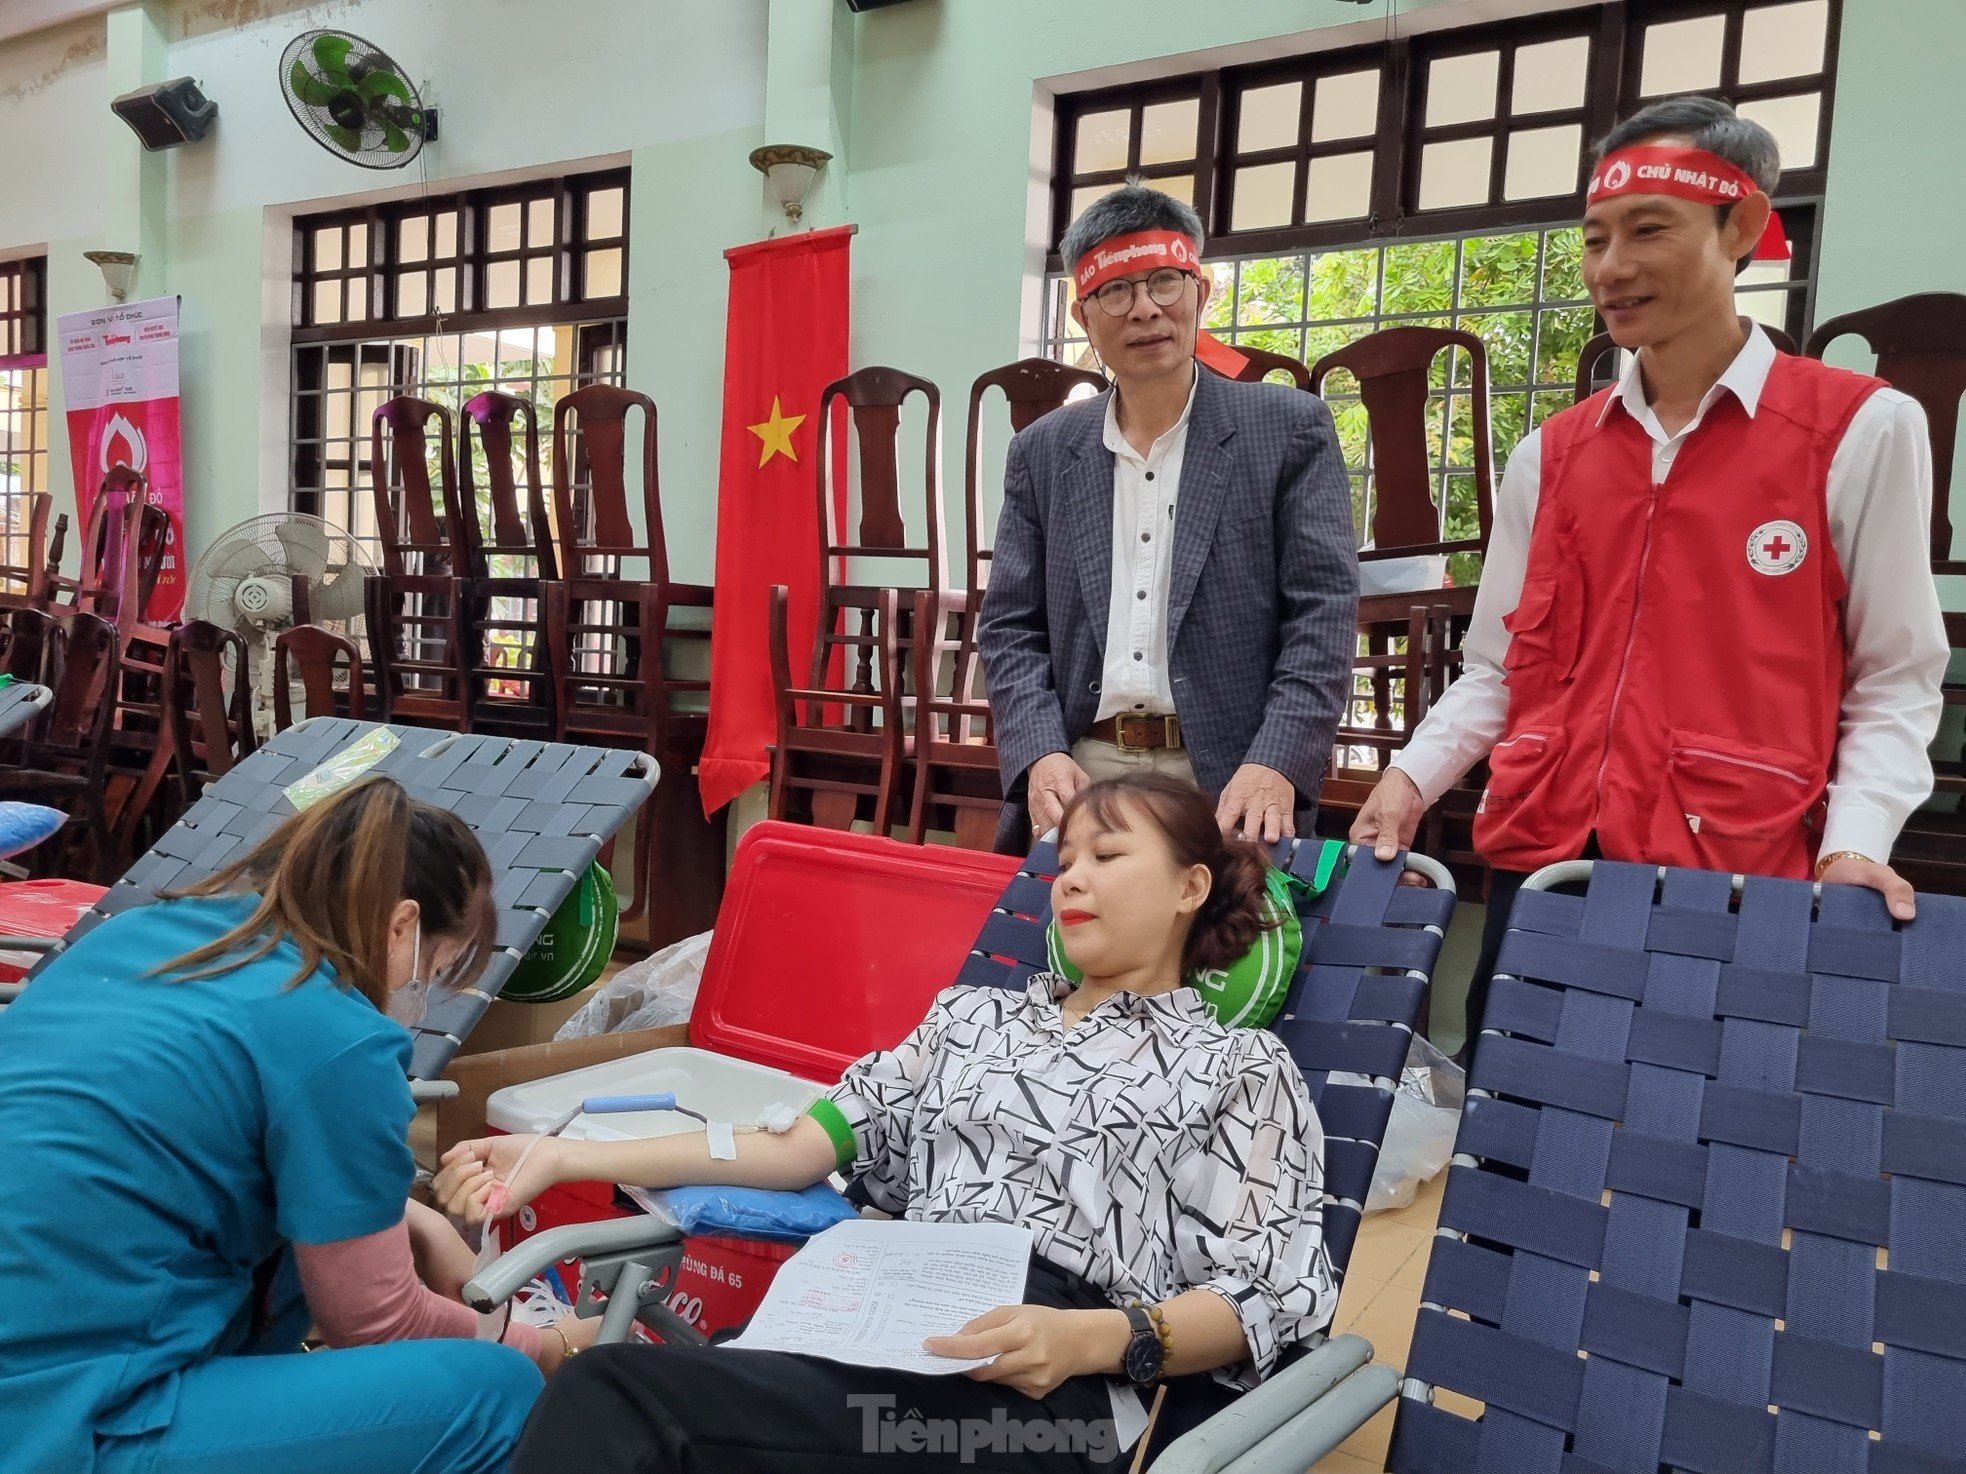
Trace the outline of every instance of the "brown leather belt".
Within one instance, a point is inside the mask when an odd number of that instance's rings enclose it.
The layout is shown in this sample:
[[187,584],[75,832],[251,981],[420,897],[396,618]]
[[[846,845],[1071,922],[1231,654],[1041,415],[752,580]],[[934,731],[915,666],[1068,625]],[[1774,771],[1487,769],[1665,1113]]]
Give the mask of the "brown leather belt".
[[1112,744],[1124,751],[1140,751],[1184,748],[1179,718],[1171,716],[1116,716],[1096,722],[1086,732],[1092,739]]

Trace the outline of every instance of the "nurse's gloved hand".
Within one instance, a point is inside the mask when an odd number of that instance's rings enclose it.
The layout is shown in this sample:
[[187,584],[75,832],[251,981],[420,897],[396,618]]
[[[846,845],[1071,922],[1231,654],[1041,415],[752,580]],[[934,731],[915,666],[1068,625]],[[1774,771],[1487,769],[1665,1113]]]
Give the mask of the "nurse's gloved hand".
[[562,1147],[556,1138],[541,1139],[526,1161],[523,1172],[509,1184],[500,1184],[536,1138],[529,1135],[511,1135],[460,1142],[445,1153],[431,1189],[433,1198],[452,1216],[473,1224],[505,1218],[555,1183]]

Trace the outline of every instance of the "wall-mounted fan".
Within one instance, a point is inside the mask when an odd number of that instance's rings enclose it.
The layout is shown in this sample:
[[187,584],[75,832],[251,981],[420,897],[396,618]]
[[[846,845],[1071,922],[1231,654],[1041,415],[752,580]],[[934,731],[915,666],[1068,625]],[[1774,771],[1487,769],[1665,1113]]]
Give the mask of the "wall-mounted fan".
[[287,46],[280,61],[281,84],[290,110],[310,136],[333,154],[364,167],[382,169],[401,168],[417,155],[425,141],[438,138],[437,111],[425,108],[402,68],[378,47],[360,37],[331,29],[304,33]]
[[344,530],[318,517],[292,512],[261,515],[236,525],[218,536],[191,571],[185,602],[185,618],[204,620],[238,632],[253,651],[255,719],[263,732],[271,728],[273,644],[282,629],[307,622],[341,633],[361,647],[363,639],[364,583],[375,567],[361,544]]

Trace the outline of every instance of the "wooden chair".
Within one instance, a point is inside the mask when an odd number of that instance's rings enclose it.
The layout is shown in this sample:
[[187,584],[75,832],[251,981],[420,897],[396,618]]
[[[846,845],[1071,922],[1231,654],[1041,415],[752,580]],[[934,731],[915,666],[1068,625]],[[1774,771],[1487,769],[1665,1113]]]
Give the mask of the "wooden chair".
[[120,463],[108,470],[91,501],[77,577],[69,587],[72,603],[49,607],[85,611],[108,620],[117,630],[119,647],[115,678],[106,689],[110,708],[102,800],[119,854],[131,854],[160,787],[169,757],[164,673],[172,630],[148,622],[148,606],[173,543],[169,515],[149,501],[145,477]]
[[[6,662],[6,647],[11,639],[11,624],[4,619],[7,612],[22,609],[40,610],[46,607],[50,593],[47,555],[48,525],[52,497],[48,492],[19,493],[15,500],[26,505],[25,527],[15,537],[5,538],[5,555],[10,558],[17,539],[22,551],[20,563],[0,562],[0,665]],[[20,678],[32,679],[32,674]]]
[[[118,464],[107,473],[92,500],[83,559],[75,589],[74,606],[110,619],[126,637],[144,625],[147,608],[171,545],[169,514],[147,500],[147,484],[140,473]],[[165,637],[158,633],[153,642],[161,648]]]
[[293,725],[292,688],[297,679],[304,690],[304,717],[343,716],[358,720],[366,719],[367,705],[362,654],[353,640],[316,625],[296,625],[280,632],[275,641],[273,667],[274,731],[284,731]]
[[1966,574],[1966,557],[1955,556],[1949,503],[1961,396],[1966,393],[1966,294],[1935,292],[1912,295],[1830,319],[1818,326],[1807,341],[1806,355],[1821,360],[1832,341],[1849,333],[1863,338],[1877,357],[1873,373],[1918,402],[1926,413],[1932,449],[1935,494],[1932,501],[1931,552],[1935,574]]
[[906,837],[913,843],[924,843],[931,827],[953,831],[959,847],[992,851],[1003,797],[989,704],[982,690],[982,668],[973,636],[972,596],[955,590],[941,595],[918,591],[913,622],[915,775]]
[[[1357,811],[1385,771],[1390,758],[1405,746],[1445,687],[1447,650],[1453,633],[1450,607],[1416,602],[1417,596],[1385,596],[1375,607],[1367,606],[1359,620],[1359,649],[1354,659],[1348,695],[1336,729],[1330,776],[1321,789],[1320,809],[1349,815]],[[1414,848],[1431,853],[1417,838]]]
[[[1600,332],[1587,341],[1579,353],[1574,388],[1573,402],[1578,402],[1615,382],[1615,372],[1617,345],[1608,332]],[[1783,329],[1766,324],[1760,325],[1779,352],[1796,354],[1797,347],[1792,337]],[[1607,359],[1611,366],[1606,368]]]
[[1312,390],[1312,377],[1310,368],[1300,360],[1288,355],[1246,345],[1235,345],[1232,350],[1247,360],[1232,378],[1233,382],[1266,382],[1272,372],[1281,371],[1287,373],[1295,387],[1308,391]]
[[[370,464],[376,523],[382,545],[382,572],[367,580],[364,595],[378,699],[386,719],[462,731],[471,730],[461,567],[456,541],[460,523],[451,414],[443,405],[404,395],[380,405],[372,418]],[[432,421],[436,424],[439,482],[434,500],[427,459]]]
[[[772,754],[769,818],[785,820],[803,800],[811,822],[826,827],[849,830],[859,814],[868,813],[872,832],[885,838],[902,803],[903,766],[914,750],[904,726],[900,693],[903,663],[899,637],[899,589],[887,587],[870,590],[870,618],[862,635],[830,638],[822,625],[809,686],[793,686],[788,631],[789,588],[779,584],[772,589],[769,628],[772,672],[776,699],[776,737]],[[853,689],[842,690],[825,682],[825,671],[836,655],[868,656]]]
[[[707,669],[708,623],[690,627],[673,622],[677,609],[711,610],[714,591],[708,586],[678,582],[670,574],[659,485],[657,408],[647,395],[607,385],[590,385],[559,399],[552,422],[558,583],[550,606],[550,649],[557,666],[559,739],[635,743],[667,765],[700,757],[706,714],[683,706],[707,698],[708,679],[675,677],[665,656],[670,641],[694,643]],[[631,418],[641,414],[638,532],[628,478],[628,441]]]
[[[492,390],[473,397],[462,407],[460,445],[465,644],[472,729],[552,739],[558,730],[554,675],[548,655],[546,589],[558,576],[541,461],[537,415],[530,399]],[[514,424],[523,426],[526,505],[522,510],[514,474]],[[487,484],[482,493],[476,484],[474,444],[482,450]]]
[[959,845],[989,850],[1001,795],[976,643],[976,627],[993,557],[984,510],[984,410],[992,390],[1004,398],[1013,436],[1068,401],[1077,389],[1104,390],[1104,376],[1042,358],[1028,358],[985,372],[973,382],[969,396],[965,459],[965,588],[918,596],[911,622],[915,632],[913,685],[918,698],[936,697],[932,707],[919,708],[916,717],[918,743],[909,824],[909,840],[922,843],[930,821],[955,829]]
[[[1492,524],[1492,474],[1486,345],[1471,332],[1433,327],[1399,326],[1374,332],[1320,358],[1310,372],[1310,389],[1319,394],[1332,371],[1343,369],[1355,377],[1368,417],[1374,492],[1366,546],[1359,553],[1362,563],[1400,557],[1485,552]],[[1473,477],[1478,529],[1475,537],[1450,539],[1444,535],[1446,508],[1434,503],[1435,473],[1427,426],[1432,364],[1439,354],[1456,348],[1471,358],[1471,383],[1465,391],[1471,403]]]
[[237,632],[197,619],[173,630],[166,670],[167,709],[173,758],[185,807],[196,801],[207,783],[223,776],[257,749],[252,717],[251,649]]
[[65,553],[69,527],[69,515],[64,511],[55,516],[53,529],[48,541],[42,599],[39,607],[48,608],[65,595],[71,604],[77,585],[76,580],[65,578],[61,572],[61,564]]
[[[17,533],[0,539],[0,608],[41,607],[47,596],[48,571],[47,546],[52,497],[48,492],[22,492],[10,499],[25,506],[24,526]],[[3,561],[12,558],[16,542],[21,550],[21,562]]]
[[[940,593],[948,588],[940,480],[940,396],[933,383],[893,368],[869,367],[827,386],[820,403],[816,485],[820,551],[817,635],[810,653],[810,677],[804,687],[792,690],[787,605],[774,594],[771,629],[773,670],[785,674],[777,683],[779,722],[772,771],[771,817],[784,820],[796,806],[808,805],[813,823],[844,829],[863,817],[882,835],[907,803],[909,738],[911,634],[901,616],[904,596],[911,621],[915,588]],[[924,464],[925,539],[912,543],[901,513],[897,460],[901,408],[916,393],[927,405]],[[843,408],[858,450],[859,522],[847,527],[848,498],[836,481],[835,407]],[[920,565],[920,579],[905,587],[852,581],[852,559]]]
[[110,818],[122,853],[141,854],[198,798],[207,782],[221,776],[255,750],[249,647],[240,634],[196,619],[169,629],[161,670],[153,681],[134,669],[126,642],[123,687],[111,753]]
[[1013,435],[1066,402],[1081,387],[1103,392],[1107,382],[1102,375],[1041,358],[1028,358],[979,374],[970,390],[966,430],[965,477],[966,588],[979,598],[988,581],[988,565],[993,556],[984,515],[983,410],[990,391],[999,391],[1006,401]]
[[[1394,559],[1484,552],[1492,526],[1492,458],[1485,344],[1471,332],[1404,325],[1376,332],[1322,357],[1311,369],[1311,389],[1320,393],[1333,370],[1351,372],[1367,412],[1374,493],[1361,565]],[[1470,586],[1370,594],[1360,599],[1358,673],[1366,678],[1353,700],[1370,699],[1372,712],[1355,711],[1339,744],[1388,753],[1402,744],[1417,716],[1438,699],[1460,668],[1460,643],[1471,620],[1477,589]],[[1470,355],[1469,395],[1477,527],[1474,537],[1445,538],[1445,509],[1435,503],[1434,455],[1428,437],[1428,408],[1435,357],[1453,348]],[[1334,771],[1319,799],[1337,815],[1357,810],[1364,776]],[[1421,635],[1420,652],[1413,649],[1416,627]]]
[[[659,480],[658,410],[649,395],[598,383],[572,392],[557,401],[552,419],[553,493],[558,581],[547,585],[546,642],[553,673],[559,739],[647,751],[662,765],[661,782],[634,822],[634,876],[623,920],[645,917],[649,944],[656,947],[711,927],[724,887],[727,816],[705,817],[696,778],[707,727],[709,624],[714,596],[711,586],[678,581],[670,575]],[[639,455],[630,460],[630,431],[639,415]],[[692,665],[704,675],[679,673]]]
[[4,611],[5,626],[4,670],[18,682],[38,682],[41,674],[43,650],[47,632],[56,614],[37,608],[15,608]]
[[[54,693],[50,706],[30,723],[21,736],[4,744],[6,762],[0,769],[0,799],[43,803],[66,811],[71,818],[57,842],[39,847],[30,858],[34,874],[45,875],[78,869],[95,883],[109,885],[123,869],[124,855],[116,845],[105,800],[111,729],[117,712],[114,697],[120,670],[122,641],[114,623],[91,612],[71,611],[48,617],[33,611],[14,611],[14,618],[45,619],[37,678]],[[77,864],[73,851],[76,830],[87,847],[88,864]]]

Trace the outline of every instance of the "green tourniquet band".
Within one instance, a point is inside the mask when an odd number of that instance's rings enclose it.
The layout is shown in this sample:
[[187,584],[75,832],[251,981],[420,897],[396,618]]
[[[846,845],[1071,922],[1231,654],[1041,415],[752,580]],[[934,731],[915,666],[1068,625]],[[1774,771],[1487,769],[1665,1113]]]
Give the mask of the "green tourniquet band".
[[835,1147],[837,1168],[846,1168],[858,1158],[858,1146],[851,1126],[838,1106],[828,1098],[821,1097],[808,1106],[806,1114],[819,1123],[831,1139]]
[[1333,840],[1325,840],[1311,884],[1313,895],[1322,895],[1328,887],[1339,862],[1345,852],[1344,842]]

